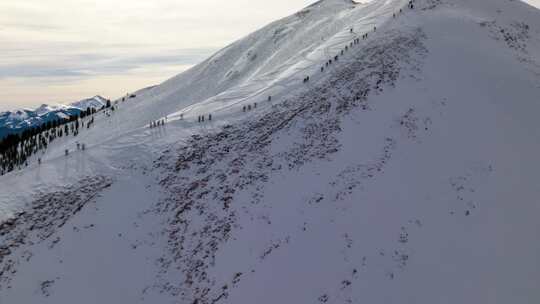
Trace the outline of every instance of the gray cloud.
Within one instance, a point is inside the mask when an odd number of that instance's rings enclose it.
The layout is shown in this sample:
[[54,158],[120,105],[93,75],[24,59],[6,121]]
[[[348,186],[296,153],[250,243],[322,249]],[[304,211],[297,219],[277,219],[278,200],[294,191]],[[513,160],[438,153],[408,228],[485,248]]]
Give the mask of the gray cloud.
[[123,74],[139,68],[163,66],[194,65],[209,57],[217,49],[213,48],[203,48],[199,49],[187,49],[171,50],[155,55],[149,55],[111,54],[89,53],[62,56],[62,60],[57,62],[37,62],[14,64],[0,64],[0,79],[5,78],[56,78],[61,77],[65,79],[73,78],[78,80],[87,76],[92,76],[114,74]]

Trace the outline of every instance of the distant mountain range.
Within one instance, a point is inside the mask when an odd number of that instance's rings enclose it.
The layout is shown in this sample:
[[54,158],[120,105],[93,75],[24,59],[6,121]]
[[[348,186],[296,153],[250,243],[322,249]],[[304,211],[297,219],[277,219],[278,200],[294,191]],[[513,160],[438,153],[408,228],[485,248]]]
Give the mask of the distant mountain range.
[[10,134],[20,133],[29,128],[38,127],[47,122],[52,121],[69,118],[69,117],[80,113],[88,108],[99,109],[106,105],[107,99],[100,96],[96,96],[91,98],[86,99],[75,102],[68,105],[50,105],[44,104],[34,110],[25,109],[3,112],[0,113],[0,139],[1,139]]

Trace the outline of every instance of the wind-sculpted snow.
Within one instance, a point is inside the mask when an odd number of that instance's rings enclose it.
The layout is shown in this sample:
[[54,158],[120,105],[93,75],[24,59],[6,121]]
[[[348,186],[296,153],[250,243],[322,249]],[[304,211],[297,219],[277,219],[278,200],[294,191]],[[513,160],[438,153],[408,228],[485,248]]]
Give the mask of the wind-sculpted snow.
[[[18,267],[32,259],[34,253],[31,246],[48,241],[50,249],[61,241],[59,237],[54,238],[55,233],[59,230],[75,215],[90,202],[104,189],[111,185],[111,179],[101,176],[84,178],[60,191],[37,195],[35,199],[24,211],[20,212],[14,217],[0,224],[0,292],[14,287],[10,285],[12,276],[16,275]],[[53,282],[49,282],[43,286],[44,290]]]
[[[254,216],[264,194],[270,176],[293,170],[302,170],[305,164],[317,161],[331,162],[333,155],[340,150],[340,143],[337,137],[341,130],[341,119],[352,113],[358,115],[371,109],[367,98],[372,94],[380,94],[399,79],[402,69],[417,70],[426,51],[422,43],[424,36],[420,30],[410,32],[390,31],[357,54],[349,58],[345,66],[328,80],[317,84],[306,93],[289,99],[272,107],[268,113],[242,124],[225,126],[219,133],[203,136],[196,136],[177,150],[168,151],[155,165],[166,173],[160,183],[168,190],[170,196],[157,205],[155,212],[167,214],[170,219],[165,232],[169,239],[168,253],[159,260],[163,272],[155,288],[178,297],[178,303],[215,303],[227,298],[230,290],[242,282],[244,273],[251,271],[245,268],[229,274],[229,279],[217,278],[212,273],[218,250],[240,230],[246,217]],[[395,140],[389,139],[380,158],[374,163],[348,169],[339,174],[333,187],[347,187],[337,190],[336,198],[353,189],[353,185],[380,172],[390,157]],[[263,250],[260,256],[261,261],[279,247],[290,242],[290,236]],[[175,282],[168,280],[175,271],[180,271],[184,279]]]

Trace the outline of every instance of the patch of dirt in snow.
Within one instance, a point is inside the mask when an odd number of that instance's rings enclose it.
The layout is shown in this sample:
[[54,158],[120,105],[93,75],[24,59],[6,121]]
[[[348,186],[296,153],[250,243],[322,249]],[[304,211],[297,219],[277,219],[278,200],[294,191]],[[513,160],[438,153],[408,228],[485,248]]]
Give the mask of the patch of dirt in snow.
[[[474,198],[474,195],[477,191],[478,186],[481,182],[492,174],[494,170],[493,166],[489,164],[477,164],[468,169],[467,173],[462,175],[453,177],[449,179],[450,185],[456,196],[456,201],[459,204],[454,207],[459,211],[458,213],[469,217],[479,207]],[[454,209],[449,212],[453,215],[456,214],[456,210]]]
[[481,27],[484,27],[488,29],[491,37],[498,41],[504,42],[509,48],[515,52],[517,60],[524,64],[526,68],[538,77],[540,77],[540,63],[529,53],[529,45],[531,42],[531,28],[529,24],[521,21],[516,21],[506,25],[499,24],[497,21],[491,21],[489,22],[485,21],[479,23]]
[[415,3],[416,7],[422,10],[429,10],[434,9],[443,4],[444,3],[446,3],[442,0],[424,0],[422,1],[418,1]]
[[346,258],[346,262],[351,265],[351,271],[341,280],[335,282],[335,285],[327,286],[328,292],[320,296],[317,300],[322,303],[330,301],[334,303],[356,303],[352,297],[352,288],[363,279],[361,275],[362,271],[372,263],[383,267],[384,276],[389,280],[394,280],[400,271],[404,271],[408,264],[412,250],[409,245],[410,232],[419,230],[423,225],[420,219],[409,220],[404,226],[402,226],[397,239],[393,246],[389,248],[380,249],[369,258],[366,256],[361,257],[359,267],[354,267],[354,262],[347,257],[347,252],[353,245],[353,240],[346,234],[343,236],[346,243],[344,250]]
[[48,281],[43,281],[40,285],[40,290],[43,295],[43,296],[48,297],[51,295],[51,291],[50,290],[53,285],[54,285],[55,281],[56,280],[46,280]]
[[480,22],[480,26],[485,27],[489,30],[491,36],[494,40],[505,42],[508,47],[523,54],[527,54],[527,43],[530,38],[529,31],[530,33],[530,26],[523,22],[514,22],[508,26],[504,26],[499,24],[495,21],[489,22]]
[[[237,125],[226,126],[220,132],[202,136],[193,136],[187,144],[176,149],[167,151],[154,165],[164,173],[160,182],[169,196],[157,204],[152,212],[163,214],[168,218],[164,232],[168,238],[168,251],[158,262],[162,272],[153,288],[160,292],[167,292],[176,297],[179,303],[216,303],[228,297],[230,290],[240,282],[242,277],[250,269],[242,269],[230,274],[228,280],[218,279],[211,274],[220,246],[234,237],[234,232],[241,227],[238,220],[241,214],[252,215],[260,202],[270,175],[281,170],[300,170],[306,163],[329,160],[341,148],[337,135],[341,130],[341,120],[353,110],[370,111],[369,94],[381,94],[385,87],[394,86],[401,76],[403,68],[414,71],[420,70],[422,58],[427,51],[421,42],[425,36],[419,29],[411,33],[393,30],[385,33],[362,49],[328,79],[315,85],[309,91],[273,106],[270,111],[253,120]],[[389,159],[394,140],[389,139],[381,157],[375,164],[344,171],[341,177],[352,183],[356,183],[372,170],[377,171]],[[289,242],[287,237],[262,249],[261,260]],[[404,262],[399,253],[394,259]],[[328,299],[323,295],[319,299],[320,303]],[[280,151],[273,150],[275,143]],[[176,277],[179,272],[183,278]],[[284,140],[288,143],[280,146]],[[344,283],[344,288],[351,284]]]
[[336,191],[333,201],[343,200],[345,196],[347,196],[353,193],[354,189],[362,185],[364,180],[374,178],[376,174],[382,172],[386,164],[390,159],[392,155],[391,152],[396,148],[396,140],[387,137],[386,142],[380,157],[375,162],[367,164],[362,164],[346,168],[341,171],[330,184]]
[[[58,191],[36,195],[32,203],[27,206],[24,211],[20,212],[10,219],[0,224],[0,290],[10,288],[10,282],[17,272],[17,266],[32,259],[31,245],[50,241],[49,247],[54,247],[61,239],[52,237],[60,229],[87,204],[95,199],[100,192],[112,184],[111,179],[103,176],[96,176],[83,179]],[[44,282],[41,288],[44,294],[48,294],[49,287],[55,282]]]

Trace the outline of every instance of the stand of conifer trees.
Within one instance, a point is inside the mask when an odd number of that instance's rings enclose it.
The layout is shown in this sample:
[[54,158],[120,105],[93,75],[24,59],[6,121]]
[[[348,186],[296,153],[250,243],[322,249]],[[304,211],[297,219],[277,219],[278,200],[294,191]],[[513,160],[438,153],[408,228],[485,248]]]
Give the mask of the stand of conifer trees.
[[[0,176],[13,171],[13,170],[28,166],[28,159],[33,155],[46,150],[49,145],[53,143],[55,139],[71,135],[78,136],[80,127],[84,128],[84,118],[97,113],[97,110],[93,108],[87,108],[86,111],[81,111],[78,115],[73,115],[66,119],[59,119],[46,122],[39,126],[27,129],[21,133],[11,134],[0,140]],[[95,121],[93,115],[86,124],[89,129]],[[110,102],[108,102],[106,108],[110,108]]]

